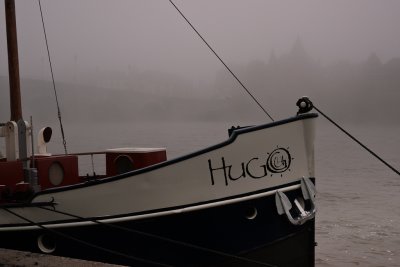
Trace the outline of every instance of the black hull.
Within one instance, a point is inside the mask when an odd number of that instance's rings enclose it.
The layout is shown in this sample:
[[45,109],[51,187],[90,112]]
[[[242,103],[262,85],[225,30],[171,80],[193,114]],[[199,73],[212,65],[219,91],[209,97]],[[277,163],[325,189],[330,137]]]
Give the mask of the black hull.
[[[279,216],[276,211],[274,194],[266,197],[233,204],[190,212],[146,219],[115,223],[114,225],[135,230],[128,231],[100,224],[67,228],[56,228],[55,230],[69,236],[106,249],[129,255],[130,258],[104,251],[89,246],[44,230],[16,231],[0,232],[0,243],[2,247],[40,252],[37,245],[37,238],[44,234],[54,239],[56,244],[56,250],[51,254],[71,257],[134,266],[158,266],[150,262],[173,266],[263,266],[253,261],[261,262],[273,266],[314,266],[314,242],[315,228],[313,219],[300,226],[295,226],[290,223],[285,215]],[[285,193],[292,199],[302,194],[300,190]],[[253,219],[248,219],[252,214],[253,208],[257,208],[257,216]]]

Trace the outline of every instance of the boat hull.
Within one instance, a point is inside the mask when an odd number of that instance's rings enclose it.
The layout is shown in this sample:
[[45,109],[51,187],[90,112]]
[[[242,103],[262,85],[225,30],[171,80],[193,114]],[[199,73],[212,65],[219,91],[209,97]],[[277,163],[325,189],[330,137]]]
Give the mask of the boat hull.
[[[261,266],[254,261],[276,266],[314,266],[314,218],[302,225],[296,226],[291,224],[285,215],[277,215],[274,195],[268,195],[260,198],[188,212],[167,215],[143,219],[123,221],[116,223],[111,226],[97,223],[90,225],[55,229],[57,233],[48,232],[42,229],[23,231],[10,231],[1,233],[2,239],[1,246],[12,248],[42,252],[38,245],[39,238],[44,235],[47,240],[51,239],[50,248],[54,241],[55,250],[51,254],[134,266],[154,266],[149,262],[154,262],[172,266]],[[301,190],[297,189],[285,193],[292,200],[302,196]],[[99,250],[91,245],[107,249],[130,256],[129,258],[116,254]],[[76,238],[89,244],[78,243],[67,237]]]
[[43,190],[24,203],[9,203],[0,207],[0,246],[4,247],[38,251],[51,254],[137,266],[150,266],[160,264],[168,266],[259,266],[260,262],[274,266],[314,266],[314,191],[311,184],[314,177],[314,146],[315,114],[306,114],[285,120],[263,125],[234,130],[227,141],[182,157],[116,176],[75,185]]

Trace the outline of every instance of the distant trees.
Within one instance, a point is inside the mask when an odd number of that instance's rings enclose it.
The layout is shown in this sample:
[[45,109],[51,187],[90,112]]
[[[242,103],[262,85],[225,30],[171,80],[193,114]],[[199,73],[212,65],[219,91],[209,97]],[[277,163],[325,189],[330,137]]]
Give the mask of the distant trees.
[[[288,107],[293,109],[293,104],[299,96],[308,95],[315,102],[326,107],[338,116],[346,120],[363,121],[369,121],[373,120],[386,121],[397,119],[397,114],[400,114],[400,107],[397,103],[400,99],[400,58],[395,58],[384,64],[375,53],[371,53],[365,61],[358,64],[354,64],[344,61],[340,61],[324,66],[313,59],[307,52],[301,40],[298,38],[288,53],[278,57],[273,51],[268,62],[258,61],[251,62],[245,66],[235,66],[240,76],[265,106],[280,116],[286,116],[289,111]],[[228,92],[227,87],[232,84],[231,77],[219,74],[217,78],[216,89]],[[236,110],[245,110],[244,105],[237,104]],[[237,93],[231,92],[232,97],[238,97]],[[240,103],[240,101],[232,101],[232,103]]]
[[[400,58],[394,58],[385,63],[373,52],[365,61],[357,64],[341,61],[327,65],[323,65],[313,59],[307,51],[299,37],[287,54],[277,55],[272,50],[268,60],[257,60],[244,64],[231,66],[232,69],[253,94],[276,119],[296,114],[295,100],[304,95],[308,95],[314,102],[342,120],[363,121],[398,121],[400,93]],[[85,85],[57,82],[61,107],[64,119],[72,121],[80,120],[115,121],[160,120],[229,120],[261,118],[267,120],[247,94],[225,69],[221,69],[211,81],[195,84],[182,77],[158,71],[142,71],[132,70],[128,73],[101,73],[101,76],[88,75]],[[32,115],[39,121],[55,121],[57,117],[51,83],[46,81],[23,79],[21,88],[23,96],[23,114]],[[0,87],[5,89],[0,91],[0,123],[9,120],[8,87],[8,77],[0,77]]]

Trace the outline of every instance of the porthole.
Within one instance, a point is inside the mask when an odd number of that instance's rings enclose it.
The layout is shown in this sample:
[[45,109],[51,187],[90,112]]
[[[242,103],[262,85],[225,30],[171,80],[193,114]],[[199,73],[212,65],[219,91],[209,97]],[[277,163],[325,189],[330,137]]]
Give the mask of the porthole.
[[115,160],[116,169],[118,174],[120,174],[128,172],[133,170],[134,168],[133,162],[132,162],[131,158],[125,155],[119,155]]
[[258,212],[256,208],[254,207],[249,207],[246,211],[245,217],[249,220],[252,220],[256,218],[258,214]]
[[49,168],[48,172],[48,176],[50,183],[54,186],[58,186],[63,182],[64,178],[64,170],[62,165],[58,162],[53,162]]
[[41,252],[44,253],[48,254],[53,253],[56,249],[56,243],[53,237],[49,235],[43,234],[38,237],[37,242],[38,247]]

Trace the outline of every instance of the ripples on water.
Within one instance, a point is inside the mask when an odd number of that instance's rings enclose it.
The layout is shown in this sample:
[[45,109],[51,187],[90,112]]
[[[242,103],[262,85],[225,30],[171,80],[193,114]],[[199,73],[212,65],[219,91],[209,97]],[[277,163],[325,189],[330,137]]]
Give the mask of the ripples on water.
[[[316,169],[318,196],[318,209],[316,229],[316,237],[318,244],[316,251],[316,266],[400,266],[400,178],[390,170],[333,127],[324,123],[323,119],[319,119],[317,128],[316,151]],[[168,157],[173,158],[217,143],[227,138],[227,129],[233,125],[224,123],[190,123],[91,124],[89,128],[83,125],[66,125],[69,150],[73,152],[94,151],[118,147],[167,147]],[[396,168],[400,170],[400,126],[376,126],[344,125],[347,129],[373,149]],[[59,137],[55,136],[49,150],[62,152],[62,145],[56,143]],[[97,158],[95,163],[97,171],[103,171],[101,158]],[[87,158],[87,168],[90,173],[90,162]]]
[[[400,177],[394,173],[334,128],[326,125],[319,127],[316,143],[318,203],[317,230],[317,239],[316,260],[317,266],[400,266]],[[400,170],[400,126],[372,126],[348,125],[347,128],[396,168]]]

